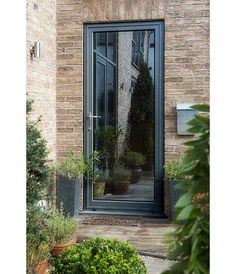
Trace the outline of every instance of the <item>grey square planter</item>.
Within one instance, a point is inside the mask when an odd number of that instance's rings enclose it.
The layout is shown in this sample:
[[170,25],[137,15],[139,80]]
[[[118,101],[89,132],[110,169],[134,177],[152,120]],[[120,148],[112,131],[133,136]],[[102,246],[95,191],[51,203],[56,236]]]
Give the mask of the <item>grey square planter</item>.
[[56,184],[56,202],[58,209],[63,203],[63,207],[65,216],[78,217],[79,215],[80,200],[82,181],[82,177],[81,179],[73,180],[57,179]]
[[172,221],[176,216],[175,205],[180,197],[186,192],[182,189],[176,189],[175,186],[181,181],[179,180],[169,180],[170,199],[171,207],[171,215],[170,217]]

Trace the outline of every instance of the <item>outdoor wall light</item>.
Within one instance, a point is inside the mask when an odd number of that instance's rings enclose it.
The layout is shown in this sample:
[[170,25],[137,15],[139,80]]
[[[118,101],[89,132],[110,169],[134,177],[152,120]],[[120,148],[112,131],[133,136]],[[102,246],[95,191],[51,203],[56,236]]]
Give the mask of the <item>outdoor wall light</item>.
[[195,104],[183,103],[181,104],[177,104],[176,108],[177,112],[177,135],[193,135],[192,133],[188,132],[188,129],[191,127],[187,123],[194,118],[195,114],[197,114],[197,110],[191,108],[192,104],[193,105]]
[[38,58],[40,57],[41,45],[40,41],[35,41],[34,44],[30,49],[31,58]]

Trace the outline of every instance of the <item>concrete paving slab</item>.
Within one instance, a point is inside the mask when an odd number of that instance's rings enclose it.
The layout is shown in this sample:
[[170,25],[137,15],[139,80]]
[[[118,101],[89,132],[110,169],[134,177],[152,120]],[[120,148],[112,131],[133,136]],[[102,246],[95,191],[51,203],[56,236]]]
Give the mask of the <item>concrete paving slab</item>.
[[87,216],[81,216],[79,219],[77,238],[77,242],[93,237],[113,238],[127,241],[131,243],[136,247],[139,252],[148,254],[155,257],[167,257],[167,248],[164,242],[166,238],[166,234],[174,230],[174,225],[166,223],[159,223],[158,219],[154,219],[150,220],[143,218],[142,222],[140,222],[138,226],[112,225],[93,225],[83,224],[83,219]]
[[141,256],[141,257],[144,261],[147,268],[147,274],[160,274],[164,271],[168,269],[173,263],[173,261],[166,260],[158,258],[156,258],[148,256]]

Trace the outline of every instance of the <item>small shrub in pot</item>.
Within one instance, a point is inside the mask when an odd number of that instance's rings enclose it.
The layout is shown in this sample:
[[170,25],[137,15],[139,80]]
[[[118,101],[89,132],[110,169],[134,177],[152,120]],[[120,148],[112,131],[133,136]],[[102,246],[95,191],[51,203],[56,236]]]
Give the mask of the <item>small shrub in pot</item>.
[[141,165],[142,167],[145,163],[145,157],[140,153],[132,151],[128,151],[130,152],[127,152],[124,158],[128,166],[132,168],[132,174],[130,180],[131,183],[138,183],[141,177],[142,170]]
[[48,235],[48,232],[46,228],[45,221],[48,216],[46,211],[42,210],[40,207],[32,205],[30,207],[28,204],[27,211],[27,243],[26,247],[27,247],[26,253],[27,269],[27,274],[34,273],[40,264],[46,262],[50,257],[50,249],[53,244]]
[[105,188],[105,184],[104,175],[96,166],[100,163],[101,159],[100,153],[97,151],[93,151],[88,157],[84,159],[84,166],[85,166],[84,170],[86,178],[87,178],[87,182],[91,182],[93,186],[93,197],[100,197],[104,195]]
[[72,151],[69,151],[68,155],[62,161],[58,161],[55,166],[56,167],[56,171],[58,178],[66,180],[75,180],[82,176],[82,175],[84,171],[84,163],[82,154],[81,154],[78,156],[73,155]]
[[175,215],[175,205],[178,200],[183,193],[184,195],[184,191],[185,190],[176,188],[177,184],[184,179],[185,179],[185,176],[183,170],[183,162],[182,157],[172,160],[170,160],[165,166],[166,180],[168,183],[169,194],[170,198],[171,214],[171,219],[174,219]]
[[53,243],[53,248],[51,251],[52,255],[57,255],[63,250],[69,246],[75,243],[76,241],[77,222],[75,218],[71,217],[65,217],[63,213],[62,209],[59,210],[55,209],[50,211],[49,216],[45,221],[45,224],[48,232],[48,236]]
[[113,179],[112,186],[114,194],[123,194],[127,192],[129,187],[130,182],[131,172],[130,170],[122,166],[117,166],[113,171]]
[[145,161],[145,157],[140,153],[132,151],[130,151],[126,153],[125,158],[126,163],[130,166],[140,166],[144,165]]
[[170,160],[165,166],[166,176],[168,179],[169,180],[174,180],[179,181],[183,179],[184,179],[183,164],[183,160],[181,157],[173,160]]
[[56,163],[55,167],[57,175],[57,185],[56,189],[57,199],[57,207],[60,208],[63,204],[63,209],[66,216],[68,215],[78,217],[79,213],[80,201],[80,196],[82,181],[82,177],[84,170],[85,166],[82,153],[77,157],[70,151],[67,156],[63,160]]

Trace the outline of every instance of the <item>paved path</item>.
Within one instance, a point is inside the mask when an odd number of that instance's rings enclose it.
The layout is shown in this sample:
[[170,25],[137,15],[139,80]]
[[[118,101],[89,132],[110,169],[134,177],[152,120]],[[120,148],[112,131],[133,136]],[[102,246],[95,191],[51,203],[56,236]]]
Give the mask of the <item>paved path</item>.
[[136,247],[139,252],[143,252],[148,254],[152,256],[162,257],[167,255],[167,249],[164,243],[165,236],[167,232],[173,231],[174,227],[172,224],[164,223],[160,223],[160,220],[154,219],[143,219],[138,226],[112,225],[93,225],[83,224],[83,219],[87,216],[81,216],[79,220],[78,231],[77,237],[79,241],[93,237],[114,238],[127,241],[131,243]]
[[87,217],[86,215],[81,215],[79,219],[78,231],[77,236],[77,241],[81,241],[88,238],[93,237],[114,238],[127,241],[133,244],[141,254],[146,254],[141,256],[145,263],[148,270],[148,274],[159,274],[163,271],[167,269],[172,263],[171,261],[164,259],[167,255],[167,249],[164,243],[166,233],[170,232],[174,230],[174,225],[169,224],[167,220],[162,220],[147,218],[143,218],[138,226],[112,225],[93,225],[83,224],[83,219]]
[[141,257],[144,261],[147,268],[147,273],[150,274],[160,274],[165,270],[166,270],[170,267],[172,263],[171,261],[162,259],[156,258],[145,256],[141,256]]

